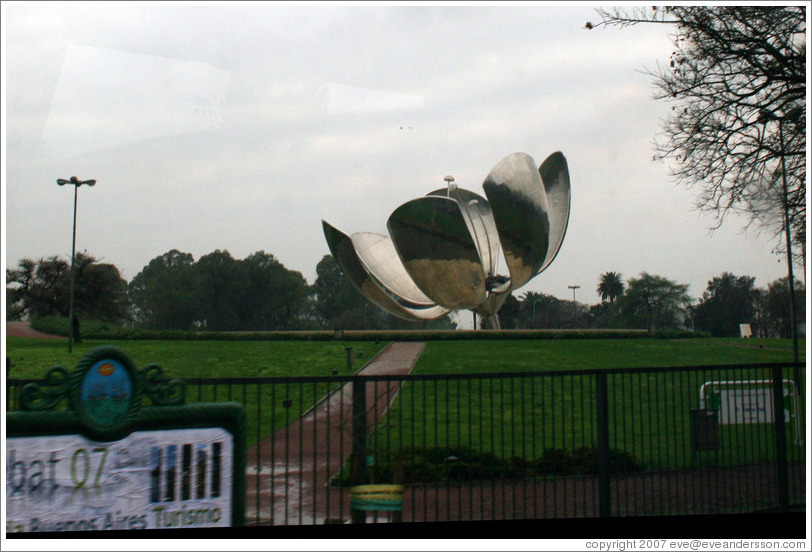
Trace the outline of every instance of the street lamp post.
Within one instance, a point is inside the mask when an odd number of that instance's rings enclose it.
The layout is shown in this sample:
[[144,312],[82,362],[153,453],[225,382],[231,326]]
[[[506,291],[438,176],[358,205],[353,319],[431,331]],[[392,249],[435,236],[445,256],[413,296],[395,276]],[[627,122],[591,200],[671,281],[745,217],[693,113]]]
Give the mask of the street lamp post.
[[768,109],[761,109],[759,118],[764,122],[774,120],[778,121],[782,180],[783,209],[784,227],[787,257],[788,275],[788,283],[790,298],[790,323],[791,337],[793,344],[793,361],[798,363],[799,357],[797,338],[797,327],[794,286],[794,276],[792,255],[791,236],[789,216],[789,203],[785,157],[785,145],[783,131],[784,119],[797,117],[801,112],[800,108],[796,107],[780,117]]
[[577,318],[578,318],[576,298],[575,295],[575,291],[580,288],[580,285],[569,285],[567,288],[572,289],[573,293],[572,316],[572,321],[573,327],[577,326]]
[[95,180],[80,181],[77,177],[73,176],[70,180],[58,179],[57,184],[61,186],[68,184],[74,185],[73,231],[72,236],[71,270],[70,293],[69,320],[69,333],[68,352],[72,354],[72,347],[74,339],[74,322],[75,316],[74,309],[75,301],[74,297],[75,279],[75,273],[74,269],[75,259],[76,225],[76,219],[78,192],[78,188],[82,185],[94,186],[96,182]]
[[540,302],[542,302],[542,299],[537,299],[533,302],[532,315],[533,325],[535,329],[536,323],[536,305]]

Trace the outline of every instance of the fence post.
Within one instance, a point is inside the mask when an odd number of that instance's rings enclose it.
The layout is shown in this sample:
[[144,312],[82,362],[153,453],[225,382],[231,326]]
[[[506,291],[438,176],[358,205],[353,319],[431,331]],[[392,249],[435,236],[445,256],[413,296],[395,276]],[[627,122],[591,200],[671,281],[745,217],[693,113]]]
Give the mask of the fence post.
[[[403,485],[405,478],[405,468],[403,456],[399,454],[396,458],[393,481],[394,485]],[[403,521],[403,512],[402,508],[393,512],[392,513],[392,522],[398,523]]]
[[607,375],[602,372],[596,374],[596,393],[598,457],[599,503],[599,517],[611,517],[610,466],[609,430],[608,413],[608,396]]
[[772,370],[773,409],[775,440],[776,462],[776,471],[778,487],[779,508],[786,509],[789,505],[789,493],[787,452],[783,388],[783,369],[775,366]]
[[[10,371],[12,364],[10,357],[6,356],[6,381],[5,388],[6,386],[7,406],[7,410],[9,404],[12,404],[12,410],[15,410],[11,401],[10,396],[11,398],[10,391],[11,388],[8,382],[10,378]],[[17,395],[15,392],[15,396]]]
[[[352,434],[352,478],[351,485],[356,486],[366,484],[366,392],[364,378],[359,376],[352,376],[352,407],[353,411]],[[351,510],[352,523],[361,524],[366,523],[366,513],[362,510]]]

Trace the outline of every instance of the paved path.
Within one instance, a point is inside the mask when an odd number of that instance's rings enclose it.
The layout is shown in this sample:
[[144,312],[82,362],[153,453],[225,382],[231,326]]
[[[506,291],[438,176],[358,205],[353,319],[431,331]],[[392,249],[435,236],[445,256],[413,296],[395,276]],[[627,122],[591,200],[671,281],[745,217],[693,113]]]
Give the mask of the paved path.
[[6,321],[6,333],[7,337],[47,338],[54,339],[67,339],[66,337],[49,334],[37,331],[31,328],[30,322],[10,321]]
[[[249,450],[247,456],[246,487],[246,519],[248,526],[255,523],[276,525],[323,524],[329,519],[344,521],[349,514],[347,489],[330,487],[328,480],[342,468],[352,449],[352,390],[350,384],[343,384],[302,417]],[[425,342],[391,343],[359,371],[357,375],[407,375],[424,349]],[[383,415],[396,396],[400,386],[399,382],[379,382],[366,388],[367,422],[370,426]]]

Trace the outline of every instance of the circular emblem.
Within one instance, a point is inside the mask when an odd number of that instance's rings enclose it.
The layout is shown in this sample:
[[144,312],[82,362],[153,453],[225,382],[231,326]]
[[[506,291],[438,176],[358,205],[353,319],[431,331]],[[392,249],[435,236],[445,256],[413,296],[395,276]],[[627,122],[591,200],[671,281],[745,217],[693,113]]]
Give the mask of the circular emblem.
[[102,364],[99,368],[99,374],[103,376],[110,376],[114,373],[115,369],[114,365],[110,363],[104,363],[106,364]]

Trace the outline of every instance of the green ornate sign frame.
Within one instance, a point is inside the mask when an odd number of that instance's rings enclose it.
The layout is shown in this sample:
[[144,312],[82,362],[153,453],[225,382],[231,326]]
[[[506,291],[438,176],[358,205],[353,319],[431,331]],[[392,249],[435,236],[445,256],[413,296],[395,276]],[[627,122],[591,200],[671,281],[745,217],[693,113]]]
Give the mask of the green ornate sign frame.
[[[244,526],[245,511],[246,417],[243,405],[233,402],[185,404],[185,389],[183,380],[166,380],[159,365],[151,364],[138,371],[131,358],[121,349],[111,346],[101,346],[85,354],[71,373],[61,366],[50,368],[41,382],[25,385],[20,396],[21,410],[6,413],[7,438],[70,435],[80,435],[93,441],[106,442],[120,441],[135,432],[217,428],[227,431],[233,437],[231,527]],[[67,403],[67,409],[56,408]],[[145,407],[143,403],[145,398],[150,402]]]

